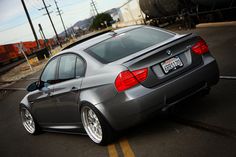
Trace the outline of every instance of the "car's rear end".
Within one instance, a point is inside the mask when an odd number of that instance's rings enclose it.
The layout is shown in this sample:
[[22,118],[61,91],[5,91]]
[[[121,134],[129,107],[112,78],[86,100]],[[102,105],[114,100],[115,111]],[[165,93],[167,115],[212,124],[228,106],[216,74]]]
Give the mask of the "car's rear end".
[[[105,117],[114,129],[119,130],[132,126],[141,121],[150,114],[174,104],[185,98],[194,94],[202,90],[207,89],[218,82],[219,74],[217,63],[210,53],[206,42],[200,37],[192,34],[184,35],[180,35],[150,27],[142,27],[137,29],[133,36],[132,38],[127,38],[126,40],[127,33],[123,33],[114,35],[113,43],[116,42],[115,47],[106,49],[111,53],[109,54],[104,54],[98,58],[97,54],[92,54],[94,57],[103,62],[108,62],[105,64],[120,64],[126,68],[126,70],[120,72],[115,79],[114,84],[118,94],[108,101],[102,102],[96,106]],[[90,54],[96,51],[97,46],[91,49]],[[154,29],[161,38],[151,37],[156,36]],[[138,29],[151,29],[147,31],[139,30]],[[138,30],[142,34],[137,35]],[[118,56],[120,52],[124,56]],[[111,46],[110,42],[106,43]]]

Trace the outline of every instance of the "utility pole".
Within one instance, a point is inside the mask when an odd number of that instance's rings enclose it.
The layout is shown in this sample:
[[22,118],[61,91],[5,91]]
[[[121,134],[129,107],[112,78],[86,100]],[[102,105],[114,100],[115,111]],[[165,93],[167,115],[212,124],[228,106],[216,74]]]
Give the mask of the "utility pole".
[[38,38],[33,25],[29,14],[26,6],[24,0],[21,0],[22,4],[26,14],[28,20],[33,33],[35,40],[37,44],[37,48],[39,49],[40,48],[40,44],[39,43]]
[[75,35],[76,34],[74,30],[74,28],[75,27],[71,26],[72,33]]
[[44,35],[43,29],[41,25],[42,24],[38,24],[39,28],[39,30],[42,34],[42,38],[45,40],[46,40],[45,33]]
[[41,25],[42,24],[38,24],[39,28],[39,31],[41,36],[44,41],[45,48],[49,46],[47,46],[47,41],[45,40],[47,40],[43,31],[43,29]]
[[95,17],[95,12],[93,7],[91,3],[90,15],[91,13],[93,20]]
[[95,3],[94,0],[91,0],[91,5],[94,9],[97,15],[99,14]]
[[62,15],[62,12],[59,8],[57,4],[57,2],[58,1],[54,0],[57,10],[58,15],[59,15],[64,29],[66,37],[68,37],[68,34],[64,23],[61,13]]
[[48,7],[46,5],[45,0],[42,0],[44,6],[45,7],[41,9],[45,9],[50,21],[56,36],[58,42],[60,46],[61,48],[62,46],[62,45],[60,41],[59,37],[56,30],[52,20],[50,14],[48,10]]
[[49,42],[48,41],[48,40],[45,35],[42,27],[41,24],[38,24],[39,28],[39,31],[41,36],[44,41],[45,48],[47,48],[50,54],[51,55],[52,55],[51,52],[51,46]]

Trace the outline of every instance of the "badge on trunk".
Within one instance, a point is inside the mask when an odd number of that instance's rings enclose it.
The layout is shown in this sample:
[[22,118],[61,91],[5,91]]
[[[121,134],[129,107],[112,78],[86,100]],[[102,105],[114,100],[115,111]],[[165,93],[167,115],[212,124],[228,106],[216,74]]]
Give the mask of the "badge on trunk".
[[171,56],[172,54],[171,50],[168,50],[166,51],[167,55]]

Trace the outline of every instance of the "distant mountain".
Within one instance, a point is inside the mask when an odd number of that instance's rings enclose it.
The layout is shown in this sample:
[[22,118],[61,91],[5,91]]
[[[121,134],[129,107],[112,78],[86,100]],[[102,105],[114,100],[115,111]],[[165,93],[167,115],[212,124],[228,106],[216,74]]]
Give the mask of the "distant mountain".
[[90,18],[79,21],[75,23],[73,27],[77,27],[83,30],[85,30],[89,29],[90,25],[92,24],[93,18],[94,17],[90,17]]
[[117,15],[119,13],[119,9],[118,8],[114,8],[112,9],[111,9],[107,11],[105,11],[105,13],[109,13],[111,15]]
[[[89,29],[91,24],[92,24],[93,20],[93,17],[91,17],[83,20],[81,20],[79,21],[74,24],[73,26],[67,29],[67,31],[70,35],[72,32],[72,27],[73,27],[76,32],[76,28],[80,30],[84,30],[85,31]],[[105,13],[109,13],[113,18],[115,20],[116,20],[115,17],[118,16],[119,10],[118,8],[115,8],[105,11]],[[64,37],[65,36],[65,32],[64,31],[59,34],[60,37]]]

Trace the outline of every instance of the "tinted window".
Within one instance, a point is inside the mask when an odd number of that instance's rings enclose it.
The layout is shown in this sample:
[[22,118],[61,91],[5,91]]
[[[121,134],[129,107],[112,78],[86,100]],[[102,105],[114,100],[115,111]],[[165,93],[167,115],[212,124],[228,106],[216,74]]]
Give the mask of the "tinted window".
[[58,58],[56,58],[49,62],[45,68],[41,77],[41,81],[45,82],[46,83],[53,84],[55,82],[56,76],[56,70]]
[[155,29],[142,27],[142,28],[135,29],[122,34],[120,34],[109,39],[105,41],[93,46],[88,49],[88,53],[89,53],[94,57],[100,61],[104,63],[109,63],[125,57],[127,56],[135,53],[149,47],[162,42],[174,36],[173,34],[159,30]]
[[84,64],[84,62],[81,58],[77,57],[76,64],[76,76],[78,76],[82,77],[84,74],[85,69]]
[[75,70],[76,56],[71,54],[72,55],[65,55],[61,57],[59,68],[59,75],[58,73],[59,77],[58,75],[59,80],[66,80],[70,79],[75,78]]

